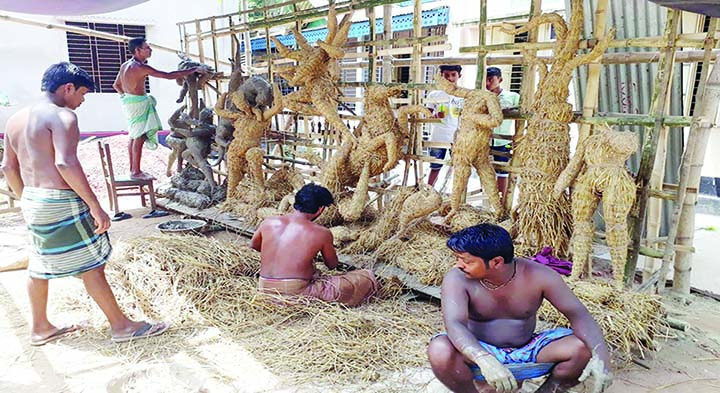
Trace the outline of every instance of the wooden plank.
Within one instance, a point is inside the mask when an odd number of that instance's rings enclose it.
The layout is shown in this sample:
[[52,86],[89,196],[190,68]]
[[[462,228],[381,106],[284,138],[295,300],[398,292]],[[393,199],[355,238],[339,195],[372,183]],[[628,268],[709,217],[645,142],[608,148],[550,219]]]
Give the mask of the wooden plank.
[[[221,211],[215,207],[211,207],[206,209],[200,209],[189,207],[165,198],[157,198],[157,205],[163,209],[172,211],[195,218],[199,218],[207,221],[213,224],[219,225],[231,231],[245,236],[252,237],[256,228],[245,223],[242,219]],[[424,285],[414,276],[399,268],[378,262],[374,264],[373,271],[380,277],[389,279],[396,276],[407,288],[424,294],[433,298],[440,299],[440,287]],[[338,255],[339,259],[341,263],[358,268],[365,268],[352,261],[352,256],[344,255]]]

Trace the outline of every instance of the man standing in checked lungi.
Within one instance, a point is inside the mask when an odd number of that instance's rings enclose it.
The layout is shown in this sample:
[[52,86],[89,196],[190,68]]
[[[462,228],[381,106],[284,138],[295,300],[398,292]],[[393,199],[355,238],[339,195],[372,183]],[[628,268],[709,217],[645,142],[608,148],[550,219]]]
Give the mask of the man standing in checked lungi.
[[56,327],[47,318],[48,279],[79,275],[88,292],[110,321],[112,341],[122,342],[159,335],[169,327],[164,323],[136,322],[128,319],[120,309],[105,277],[104,266],[112,251],[107,233],[111,220],[99,203],[89,184],[76,154],[80,136],[76,114],[72,111],[83,103],[85,94],[94,87],[88,73],[73,64],[64,62],[50,66],[43,75],[41,89],[43,93],[40,99],[11,116],[5,128],[5,151],[2,168],[12,192],[21,197],[22,211],[31,236],[28,289],[32,314],[31,345],[42,345],[77,330],[78,326]]
[[120,93],[122,104],[128,123],[128,131],[130,139],[128,147],[130,168],[130,177],[134,179],[153,179],[151,175],[141,171],[140,166],[143,147],[147,140],[147,147],[151,150],[157,149],[158,144],[157,132],[162,128],[161,122],[155,107],[156,103],[155,98],[145,93],[145,81],[147,76],[151,76],[166,79],[174,79],[183,78],[195,72],[203,72],[201,68],[193,68],[179,71],[165,72],[157,70],[145,63],[151,55],[152,50],[144,38],[134,38],[128,41],[128,50],[132,55],[131,59],[122,64],[113,87]]

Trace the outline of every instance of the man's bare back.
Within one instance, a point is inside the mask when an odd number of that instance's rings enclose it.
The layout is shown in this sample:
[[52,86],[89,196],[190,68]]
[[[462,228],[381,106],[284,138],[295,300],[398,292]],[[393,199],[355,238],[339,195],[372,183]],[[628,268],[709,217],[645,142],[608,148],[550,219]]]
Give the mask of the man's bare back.
[[333,270],[337,265],[337,256],[333,244],[333,237],[329,229],[314,223],[304,213],[294,212],[287,216],[269,217],[258,227],[251,243],[251,247],[259,251],[262,250],[260,276],[267,278],[288,278],[311,279],[315,271],[314,258],[320,252],[323,256],[326,265]]
[[59,133],[57,140],[64,139],[73,134],[77,138],[79,134],[76,117],[74,113],[68,109],[59,107],[49,102],[43,101],[25,108],[10,117],[6,125],[6,141],[17,154],[22,178],[25,186],[55,189],[67,189],[71,188],[63,178],[55,166],[56,157],[53,142],[54,134]]

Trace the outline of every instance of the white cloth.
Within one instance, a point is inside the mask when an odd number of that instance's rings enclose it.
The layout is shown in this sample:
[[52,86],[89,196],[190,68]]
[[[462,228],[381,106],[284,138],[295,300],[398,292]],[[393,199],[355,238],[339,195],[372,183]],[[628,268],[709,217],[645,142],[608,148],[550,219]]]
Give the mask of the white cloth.
[[458,97],[452,96],[443,91],[432,91],[427,95],[426,100],[427,107],[431,108],[434,115],[442,110],[445,114],[441,124],[431,124],[430,131],[431,131],[429,140],[433,142],[442,142],[453,143],[455,133],[458,128],[459,119],[463,106],[463,99]]
[[[502,90],[498,97],[502,109],[518,107],[520,99],[520,94],[506,90]],[[495,134],[512,136],[513,132],[511,129],[513,120],[504,120],[500,125],[493,130]],[[504,146],[510,143],[510,140],[500,139],[492,139],[492,146]]]

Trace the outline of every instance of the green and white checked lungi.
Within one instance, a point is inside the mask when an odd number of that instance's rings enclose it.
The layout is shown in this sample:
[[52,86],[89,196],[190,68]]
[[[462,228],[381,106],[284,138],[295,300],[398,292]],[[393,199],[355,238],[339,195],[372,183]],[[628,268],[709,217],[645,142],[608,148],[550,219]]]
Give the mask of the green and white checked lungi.
[[147,139],[144,146],[151,150],[155,150],[158,145],[158,131],[162,129],[162,124],[156,109],[156,99],[149,95],[135,95],[124,93],[121,97],[122,104],[128,123],[128,133],[131,139],[136,139],[145,135]]
[[48,279],[76,275],[101,266],[110,258],[111,247],[107,233],[94,234],[95,225],[88,206],[74,191],[70,190],[25,187],[22,196],[22,211],[30,233],[31,241],[28,271],[32,278]]

